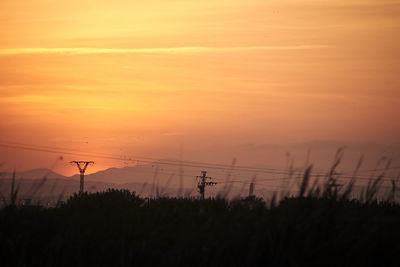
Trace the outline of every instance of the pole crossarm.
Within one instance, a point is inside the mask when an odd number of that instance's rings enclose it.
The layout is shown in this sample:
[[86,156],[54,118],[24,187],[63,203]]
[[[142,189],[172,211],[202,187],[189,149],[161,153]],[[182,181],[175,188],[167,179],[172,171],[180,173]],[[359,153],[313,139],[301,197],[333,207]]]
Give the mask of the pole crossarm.
[[94,164],[94,162],[92,161],[72,161],[69,163],[74,164],[76,164],[80,172],[85,172],[89,164]]
[[198,185],[197,186],[201,195],[201,199],[203,199],[204,201],[205,195],[205,187],[208,186],[212,186],[217,184],[216,182],[206,181],[212,179],[212,177],[206,177],[207,171],[201,171],[202,175],[200,176],[196,176],[197,181]]
[[79,194],[82,194],[84,190],[84,174],[87,168],[90,164],[94,164],[94,162],[92,161],[73,161],[69,162],[72,164],[76,164],[77,168],[78,167],[80,174],[80,187]]

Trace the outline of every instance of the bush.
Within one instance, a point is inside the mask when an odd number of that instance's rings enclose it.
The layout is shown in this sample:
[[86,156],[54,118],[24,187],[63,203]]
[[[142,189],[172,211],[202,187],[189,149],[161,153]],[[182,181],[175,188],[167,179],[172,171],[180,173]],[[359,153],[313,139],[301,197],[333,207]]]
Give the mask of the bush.
[[168,198],[142,199],[135,194],[125,190],[109,190],[101,193],[74,195],[64,204],[56,208],[26,207],[10,206],[0,211],[1,231],[0,229],[2,266],[130,266],[134,265],[143,266],[168,265],[185,266],[301,266],[318,265],[395,266],[400,251],[399,240],[400,207],[392,202],[371,202],[365,203],[355,200],[344,200],[336,198],[304,196],[286,198],[274,206],[267,205],[263,200],[254,197],[230,201],[223,199]]

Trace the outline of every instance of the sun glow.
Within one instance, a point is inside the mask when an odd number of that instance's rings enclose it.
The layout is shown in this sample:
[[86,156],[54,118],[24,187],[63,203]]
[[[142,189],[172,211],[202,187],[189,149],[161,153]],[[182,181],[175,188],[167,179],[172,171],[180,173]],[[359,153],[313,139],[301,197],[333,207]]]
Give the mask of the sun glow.
[[[95,151],[120,153],[120,149],[169,157],[168,149],[185,139],[186,149],[193,151],[251,143],[273,143],[302,142],[310,140],[339,140],[385,142],[398,142],[400,127],[396,114],[400,112],[400,77],[400,39],[398,34],[400,1],[378,0],[352,0],[328,1],[317,0],[227,1],[112,1],[61,1],[39,0],[34,2],[3,0],[0,4],[0,93],[1,139],[74,148],[83,144],[74,142],[87,136]],[[16,157],[19,152],[6,152]],[[165,133],[181,133],[179,136]]]

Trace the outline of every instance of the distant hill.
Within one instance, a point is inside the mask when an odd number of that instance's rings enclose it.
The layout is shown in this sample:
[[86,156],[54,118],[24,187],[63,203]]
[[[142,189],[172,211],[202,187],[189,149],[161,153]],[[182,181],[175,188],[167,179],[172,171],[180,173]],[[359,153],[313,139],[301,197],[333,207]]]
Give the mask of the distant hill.
[[[201,169],[194,167],[185,167],[183,174],[183,186],[179,182],[179,166],[166,164],[168,162],[156,162],[151,164],[142,165],[119,168],[111,168],[94,173],[85,175],[85,190],[89,192],[103,191],[108,188],[123,189],[134,191],[142,196],[171,195],[175,195],[179,192],[186,195],[190,194],[194,196],[198,195],[195,176],[199,174]],[[24,198],[29,198],[33,191],[38,191],[34,194],[38,196],[55,199],[61,195],[68,197],[79,190],[79,174],[68,177],[62,175],[44,168],[16,173],[16,185],[20,186],[20,196]],[[219,194],[226,194],[230,197],[245,196],[249,193],[249,183],[242,183],[237,181],[249,179],[246,175],[229,178],[235,183],[227,183],[227,174],[217,170],[211,169],[210,172],[214,180],[220,184],[207,188],[207,194],[210,196],[215,196]],[[281,181],[275,181],[267,182],[263,181],[263,177],[270,178],[267,175],[263,176],[259,175],[256,180],[254,193],[265,198],[271,197],[274,191],[279,189],[282,183]],[[0,193],[4,196],[9,196],[10,192],[12,173],[2,173],[0,179]],[[356,195],[361,191],[360,184],[366,184],[367,180],[360,180],[353,190]],[[381,186],[381,191],[388,191],[388,182]],[[292,190],[297,190],[299,185],[293,184]],[[44,177],[46,177],[46,183],[40,184]],[[40,185],[40,188],[34,189]]]
[[[15,174],[17,179],[42,179],[45,177],[48,179],[66,179],[67,177],[58,173],[54,172],[49,169],[43,168],[37,168],[39,169],[35,169],[22,172],[16,172]],[[8,172],[4,173],[3,173],[1,178],[10,179],[11,179],[12,175],[13,174]]]
[[[118,184],[122,184],[136,182],[151,182],[151,177],[154,177],[155,168],[150,165],[145,165],[141,166],[137,166],[118,168],[111,168],[94,173],[85,175],[85,181],[93,181],[104,182],[109,183],[110,182]],[[79,174],[74,175],[70,177],[73,179],[79,179]]]
[[[141,184],[146,183],[151,183],[154,179],[158,182],[166,179],[172,175],[174,175],[174,170],[163,166],[157,167],[157,163],[151,164],[125,167],[121,168],[111,168],[90,174],[85,174],[85,182],[97,182],[117,184],[126,184],[137,183]],[[77,181],[81,178],[79,174],[68,177],[46,168],[39,168],[36,169],[15,173],[17,179],[27,179],[40,180],[45,177],[49,180],[56,179],[67,179]],[[11,179],[13,174],[12,172],[5,172],[0,174],[2,179]],[[176,178],[179,175],[175,175]]]
[[[90,181],[96,181],[100,182],[121,184],[138,183],[142,184],[145,183],[154,183],[163,186],[167,185],[177,187],[179,186],[179,166],[175,164],[171,164],[167,161],[160,160],[160,161],[143,165],[131,166],[120,168],[111,168],[94,173],[85,175],[85,180]],[[200,174],[200,170],[204,170],[200,167],[184,167],[184,184],[187,186],[192,185],[195,180],[195,176]],[[79,180],[79,174],[74,175],[70,177],[73,179]]]
[[[165,169],[155,167],[155,165],[150,164],[141,166],[118,168],[111,168],[91,174],[85,175],[85,191],[92,192],[103,191],[109,188],[122,189],[126,189],[136,192],[142,196],[171,195],[175,194],[178,190],[164,181],[167,173]],[[54,202],[60,199],[64,200],[79,190],[79,175],[75,175],[68,177],[44,168],[29,170],[15,173],[15,188],[18,188],[18,199],[33,199],[42,203]],[[13,172],[0,173],[0,197],[9,199],[11,191]]]

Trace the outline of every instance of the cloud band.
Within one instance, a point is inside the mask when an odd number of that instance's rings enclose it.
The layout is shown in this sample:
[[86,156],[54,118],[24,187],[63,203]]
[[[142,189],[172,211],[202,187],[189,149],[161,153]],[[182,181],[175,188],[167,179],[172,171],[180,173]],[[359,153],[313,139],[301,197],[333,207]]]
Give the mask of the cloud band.
[[0,55],[10,55],[33,54],[70,54],[74,55],[89,54],[144,54],[167,53],[191,53],[214,52],[234,52],[247,51],[286,50],[303,50],[323,48],[327,48],[329,46],[319,45],[297,45],[293,46],[254,46],[232,47],[208,47],[196,46],[180,47],[158,48],[22,48],[4,49],[0,49]]

